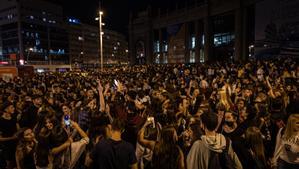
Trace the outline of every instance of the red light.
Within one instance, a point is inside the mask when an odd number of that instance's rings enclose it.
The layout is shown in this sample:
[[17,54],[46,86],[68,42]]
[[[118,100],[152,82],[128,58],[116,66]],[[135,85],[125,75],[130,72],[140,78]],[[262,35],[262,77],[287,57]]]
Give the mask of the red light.
[[0,61],[0,64],[3,65],[9,64],[7,63],[9,62],[2,61]]

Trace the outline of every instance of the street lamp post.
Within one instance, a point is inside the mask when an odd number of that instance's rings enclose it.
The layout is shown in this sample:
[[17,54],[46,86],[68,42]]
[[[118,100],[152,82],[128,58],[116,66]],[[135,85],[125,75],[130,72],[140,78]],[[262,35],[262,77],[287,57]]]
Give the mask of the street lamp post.
[[99,1],[99,29],[100,43],[99,42],[100,48],[100,57],[101,71],[103,71],[103,36],[102,25],[103,27],[102,22],[102,18],[103,12],[101,10],[101,1]]
[[29,56],[31,51],[32,53],[33,49],[34,48],[29,48],[28,51],[26,60],[27,62],[28,65],[29,63]]

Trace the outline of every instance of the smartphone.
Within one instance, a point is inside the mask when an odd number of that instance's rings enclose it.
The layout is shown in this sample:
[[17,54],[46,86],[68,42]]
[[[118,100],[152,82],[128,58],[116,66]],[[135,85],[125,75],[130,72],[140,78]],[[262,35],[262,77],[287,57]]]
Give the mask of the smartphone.
[[155,128],[155,121],[154,117],[149,117],[148,116],[147,121],[151,122],[152,128]]
[[118,81],[114,79],[114,82],[115,86],[118,86]]
[[70,116],[69,115],[65,115],[64,118],[64,122],[66,126],[70,126],[71,125]]

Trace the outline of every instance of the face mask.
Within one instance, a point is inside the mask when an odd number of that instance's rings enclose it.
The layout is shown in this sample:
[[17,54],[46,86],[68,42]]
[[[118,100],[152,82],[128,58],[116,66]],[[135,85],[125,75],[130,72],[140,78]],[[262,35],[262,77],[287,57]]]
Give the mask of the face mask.
[[234,126],[234,122],[230,121],[225,121],[225,124],[231,128]]

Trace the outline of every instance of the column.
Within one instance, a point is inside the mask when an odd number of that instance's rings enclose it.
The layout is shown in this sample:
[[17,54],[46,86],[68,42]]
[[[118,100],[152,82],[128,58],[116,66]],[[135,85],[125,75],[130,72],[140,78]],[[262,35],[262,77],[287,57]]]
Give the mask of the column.
[[130,64],[133,65],[136,63],[136,41],[134,40],[133,19],[133,15],[131,11],[130,15],[129,26],[129,52],[130,60]]
[[159,51],[160,52],[156,53],[160,55],[159,61],[160,59],[160,64],[163,63],[164,63],[164,61],[162,49],[162,30],[163,29],[159,28]]
[[185,55],[185,63],[189,63],[190,61],[190,57],[189,42],[190,38],[189,27],[189,22],[184,24],[185,28],[185,40],[184,45],[185,49],[184,47]]
[[196,40],[195,45],[196,43],[195,50],[195,62],[198,63],[199,63],[200,59],[200,54],[201,44],[201,40],[202,26],[201,21],[197,20],[195,22],[195,32]]
[[242,42],[243,40],[242,47],[242,55],[240,59],[242,62],[246,62],[244,61],[248,60],[249,52],[249,32],[248,15],[248,10],[247,8],[243,8],[243,24],[242,22],[243,26],[242,37],[243,37]]
[[239,8],[235,10],[235,46],[234,61],[239,61],[241,57],[242,53],[243,42],[242,37],[243,33],[242,32],[242,26],[243,28],[242,21],[242,12],[241,5]]
[[[18,37],[19,45],[18,43],[19,47],[19,57],[16,57],[15,65],[20,64],[19,61],[20,60],[24,60],[25,62],[24,53],[23,38],[22,39],[21,26],[22,26],[21,23],[21,8],[20,3],[17,3],[18,19],[17,26],[18,24]],[[29,58],[26,59],[28,65],[28,61],[27,59]]]
[[213,29],[211,27],[211,23],[209,15],[208,17],[207,15],[204,19],[204,55],[205,61],[208,61],[213,60],[212,54],[212,50],[211,50],[213,42],[212,41],[213,37],[212,39],[212,30],[209,29]]

